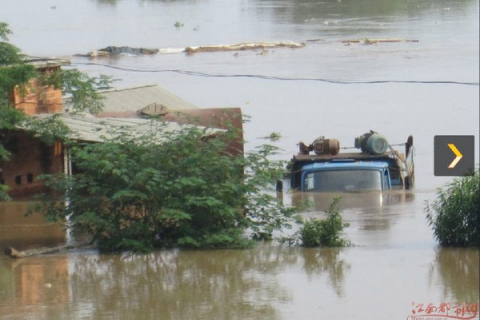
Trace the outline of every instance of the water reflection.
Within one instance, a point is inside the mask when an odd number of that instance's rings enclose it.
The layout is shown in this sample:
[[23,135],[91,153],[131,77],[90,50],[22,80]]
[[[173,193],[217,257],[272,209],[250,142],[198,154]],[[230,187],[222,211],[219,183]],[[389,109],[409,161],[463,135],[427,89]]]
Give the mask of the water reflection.
[[[71,283],[76,295],[84,303],[90,304],[91,314],[100,315],[111,312],[121,315],[126,319],[131,319],[134,314],[156,313],[162,314],[162,318],[177,319],[231,319],[260,318],[273,319],[278,317],[269,302],[273,299],[288,299],[287,294],[273,281],[264,278],[256,272],[258,268],[253,266],[256,261],[266,255],[257,256],[247,251],[196,252],[166,251],[149,255],[97,256],[79,256],[73,266],[75,273]],[[95,298],[91,299],[91,293],[95,291]]]
[[292,204],[297,205],[305,204],[309,205],[309,211],[314,211],[319,212],[327,210],[335,197],[341,198],[339,205],[340,209],[344,210],[345,209],[357,208],[369,211],[375,210],[376,211],[381,210],[379,208],[397,205],[402,205],[406,203],[411,202],[416,198],[413,192],[403,191],[388,191],[386,192],[349,193],[309,192],[296,192],[292,193]]
[[[448,11],[466,11],[469,3],[475,3],[475,0],[458,0],[454,2],[446,0],[426,1],[420,3],[415,1],[375,0],[288,0],[255,0],[245,5],[245,9],[252,9],[259,13],[263,13],[271,15],[273,12],[273,17],[283,24],[286,21],[293,24],[315,24],[319,23],[330,28],[336,27],[339,21],[343,20],[342,24],[356,24],[371,25],[371,27],[386,27],[380,22],[397,21],[399,16],[416,17],[422,17],[424,11],[429,11],[436,10],[444,15]],[[162,3],[189,2],[196,3],[209,2],[204,0],[137,0],[138,3]],[[100,6],[114,6],[126,0],[90,0],[95,2]]]
[[69,285],[68,258],[64,256],[62,257],[43,257],[23,259],[22,260],[0,259],[0,315],[8,315],[13,319],[47,319],[53,317],[45,313],[45,306],[66,305],[72,298]]
[[99,6],[115,6],[117,4],[118,0],[95,0]]
[[[198,2],[202,2],[205,0],[137,0],[140,4],[146,2],[146,3],[150,2],[154,3],[155,2],[162,3],[162,2],[166,3],[183,2],[194,2],[192,3]],[[121,2],[125,2],[125,0],[92,0],[94,1],[100,6],[115,6],[119,3]]]
[[45,217],[40,214],[35,214],[25,217],[30,202],[25,201],[10,201],[8,202],[0,202],[0,249],[10,246],[20,250],[23,250],[35,247],[60,245],[64,243],[65,239],[65,234],[63,229],[59,225],[45,221]]
[[436,252],[436,256],[435,260],[432,264],[430,271],[430,282],[443,286],[443,295],[446,302],[474,303],[479,301],[479,289],[480,285],[479,276],[479,249],[445,248],[439,248]]
[[[97,319],[110,318],[114,314],[116,319],[151,319],[161,315],[161,319],[281,319],[275,304],[290,304],[293,298],[288,288],[281,285],[278,277],[292,270],[304,270],[309,281],[325,276],[338,297],[342,297],[345,274],[351,267],[342,257],[342,249],[314,249],[286,248],[278,245],[266,244],[252,250],[178,251],[162,251],[144,255],[97,255],[92,252],[65,256],[55,256],[18,260],[0,259],[0,314],[35,315],[36,319],[93,317]],[[15,304],[15,312],[9,308]],[[47,310],[40,310],[48,304]]]
[[320,249],[316,248],[316,249],[303,249],[304,269],[310,280],[314,275],[318,275],[327,272],[329,281],[338,297],[344,297],[344,285],[345,273],[351,268],[350,264],[340,257],[342,249],[336,248],[324,248]]
[[[301,304],[294,292],[304,290],[315,292],[327,302],[342,301],[345,314],[355,310],[357,296],[355,292],[365,287],[365,282],[357,276],[371,280],[371,268],[364,254],[375,256],[373,251],[360,251],[354,248],[287,248],[279,245],[265,244],[250,250],[181,251],[177,250],[161,251],[144,255],[100,255],[92,251],[50,256],[28,258],[19,260],[0,258],[0,317],[19,319],[160,319],[280,319],[285,306],[290,306],[302,315]],[[475,303],[478,299],[479,274],[479,251],[474,249],[446,249],[437,249],[429,274],[431,288],[422,295],[435,302],[457,302]],[[399,252],[384,252],[387,256],[375,258],[378,267],[385,268],[392,264]],[[409,298],[419,285],[407,285]],[[378,288],[386,291],[390,290],[391,282],[387,281]],[[364,315],[376,313],[369,305],[364,311]],[[400,252],[400,256],[419,258],[413,251],[406,255]],[[443,298],[437,301],[436,292],[443,292]],[[381,279],[387,275],[384,271],[379,271]],[[399,290],[400,295],[405,299],[405,291]]]
[[[439,12],[443,12],[453,10],[466,10],[468,3],[475,3],[475,0],[461,0],[453,2],[446,0],[417,2],[417,1],[374,0],[325,0],[321,1],[315,0],[256,0],[257,6],[261,11],[273,11],[277,19],[285,19],[293,24],[314,23],[318,18],[326,19],[330,19],[333,24],[338,20],[346,20],[354,23],[356,21],[365,23],[364,19],[369,19],[373,26],[375,20],[380,21],[396,21],[399,16],[422,17],[424,11],[438,10]],[[325,21],[316,21],[323,24]]]
[[[322,219],[326,217],[326,211],[336,196],[342,197],[339,204],[343,221],[350,223],[348,227],[344,230],[346,238],[351,241],[354,245],[361,246],[381,246],[387,244],[398,243],[400,239],[405,239],[405,232],[399,238],[396,230],[398,223],[412,218],[411,213],[418,210],[414,192],[396,191],[390,192],[354,193],[333,194],[335,193],[318,193],[299,192],[292,195],[292,203],[296,205],[306,203],[310,205],[308,209],[300,214],[305,219],[313,218]],[[410,221],[409,223],[410,228],[415,225],[409,232],[419,227]],[[418,232],[425,233],[421,227]],[[421,219],[421,225],[425,224]]]

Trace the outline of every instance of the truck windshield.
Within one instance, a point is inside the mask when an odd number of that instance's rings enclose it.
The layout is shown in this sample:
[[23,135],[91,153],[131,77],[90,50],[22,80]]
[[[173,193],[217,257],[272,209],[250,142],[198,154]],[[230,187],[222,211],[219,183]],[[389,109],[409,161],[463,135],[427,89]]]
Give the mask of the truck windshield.
[[376,170],[331,170],[329,171],[319,171],[307,173],[304,178],[304,191],[342,192],[378,191],[382,191],[382,176],[380,171]]

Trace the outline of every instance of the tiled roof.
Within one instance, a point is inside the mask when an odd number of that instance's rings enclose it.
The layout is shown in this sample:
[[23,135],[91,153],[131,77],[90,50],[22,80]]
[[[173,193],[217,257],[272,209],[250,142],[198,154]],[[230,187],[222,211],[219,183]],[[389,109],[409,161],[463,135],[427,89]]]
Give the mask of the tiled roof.
[[[127,129],[131,136],[142,136],[146,134],[155,135],[158,139],[158,143],[164,140],[164,133],[177,131],[183,126],[175,122],[161,122],[148,119],[136,118],[98,118],[90,115],[86,116],[74,116],[66,114],[60,114],[59,117],[61,121],[69,127],[72,132],[71,138],[75,140],[93,142],[102,142],[105,138],[110,138],[114,135],[110,132],[121,129]],[[205,136],[211,135],[225,130],[217,129],[206,129]],[[35,115],[40,118],[45,118],[54,116],[50,114]]]
[[61,58],[51,58],[43,57],[25,56],[24,61],[38,69],[53,67],[58,67],[63,66],[70,65],[70,60]]
[[109,90],[100,92],[101,96],[105,98],[103,102],[104,106],[103,113],[115,113],[136,112],[151,106],[163,107],[164,110],[171,111],[187,110],[192,109],[197,109],[198,107],[182,99],[165,89],[157,85],[146,85],[144,86],[122,89]]

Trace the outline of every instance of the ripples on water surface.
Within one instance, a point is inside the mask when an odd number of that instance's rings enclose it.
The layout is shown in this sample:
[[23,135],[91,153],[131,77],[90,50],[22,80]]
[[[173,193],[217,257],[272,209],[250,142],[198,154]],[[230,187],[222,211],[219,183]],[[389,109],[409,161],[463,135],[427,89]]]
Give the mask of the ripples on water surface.
[[[93,75],[104,73],[119,78],[118,87],[157,83],[200,107],[240,107],[253,118],[244,131],[250,148],[265,141],[257,138],[278,131],[284,138],[277,144],[284,150],[280,157],[287,160],[295,153],[298,141],[310,142],[321,135],[338,138],[344,146],[352,146],[354,138],[371,129],[381,132],[393,143],[402,143],[412,133],[416,147],[416,188],[413,194],[403,197],[352,199],[344,201],[344,217],[350,224],[345,234],[357,247],[338,249],[287,248],[274,244],[263,244],[252,250],[186,251],[161,251],[146,255],[101,255],[90,251],[17,260],[0,258],[0,319],[397,319],[406,319],[419,303],[477,302],[479,297],[478,249],[438,249],[425,220],[424,205],[435,197],[435,189],[451,179],[433,177],[433,136],[439,134],[473,134],[478,141],[479,94],[478,85],[478,27],[479,1],[390,1],[386,0],[338,1],[185,0],[181,1],[113,0],[1,1],[0,21],[8,22],[14,34],[9,38],[29,55],[62,56],[83,53],[111,45],[154,48],[179,48],[187,46],[229,44],[246,41],[289,40],[299,42],[316,39],[301,49],[207,53],[188,56],[183,54],[95,59],[72,57],[73,65]],[[15,244],[21,248],[31,247],[37,241],[36,232],[42,230],[49,235],[41,245],[58,244],[64,236],[54,225],[43,225],[40,220],[24,220],[21,214],[23,203],[2,205],[0,212],[0,241],[3,246]],[[406,38],[419,42],[344,45],[341,41],[361,38]],[[370,84],[376,80],[473,82],[477,85],[402,83]],[[222,78],[183,75],[172,71],[184,70],[212,74],[244,76]],[[322,201],[314,199],[318,207],[304,216],[321,216]],[[264,80],[254,75],[290,78],[298,80]],[[362,84],[337,84],[321,80],[358,81]],[[185,25],[180,28],[173,27],[177,20]],[[156,71],[144,72],[126,71],[131,69]],[[112,69],[103,65],[125,68]]]

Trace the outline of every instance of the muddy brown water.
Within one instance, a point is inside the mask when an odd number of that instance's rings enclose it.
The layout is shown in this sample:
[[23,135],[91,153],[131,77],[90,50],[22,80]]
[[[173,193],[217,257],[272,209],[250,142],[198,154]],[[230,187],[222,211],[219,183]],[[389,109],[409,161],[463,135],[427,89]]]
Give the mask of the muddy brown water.
[[[455,303],[476,303],[479,299],[479,249],[439,248],[425,220],[425,201],[434,201],[436,189],[452,179],[433,176],[433,137],[440,134],[473,135],[478,143],[479,93],[479,2],[472,0],[445,1],[345,0],[336,1],[292,0],[186,0],[180,1],[114,0],[34,1],[0,1],[0,21],[8,22],[14,33],[9,39],[30,55],[68,56],[112,45],[154,48],[179,48],[187,46],[227,44],[250,41],[287,40],[307,43],[303,49],[204,53],[191,55],[178,54],[89,59],[71,56],[73,66],[93,75],[108,74],[120,79],[114,86],[121,87],[157,83],[200,107],[240,107],[252,120],[244,126],[248,150],[267,140],[260,139],[275,131],[281,134],[279,159],[287,160],[296,153],[299,140],[309,143],[319,136],[338,138],[343,146],[353,146],[354,138],[371,129],[381,132],[393,143],[403,143],[410,134],[414,135],[416,151],[416,187],[413,192],[344,197],[343,218],[351,224],[345,234],[356,246],[348,248],[290,248],[274,243],[260,244],[252,250],[181,251],[171,250],[142,255],[105,255],[92,251],[81,251],[17,260],[0,257],[0,319],[376,319],[405,319],[413,315],[422,315],[419,305],[451,303],[450,316],[460,309]],[[0,203],[0,245],[27,248],[65,243],[65,233],[57,226],[45,223],[40,217],[23,218],[26,202]],[[323,217],[322,211],[332,195],[283,194],[284,202],[306,197],[316,205],[304,217]],[[411,42],[345,45],[344,40],[365,38],[402,38],[419,41]],[[196,75],[187,75],[179,71],[193,71]],[[184,24],[178,28],[174,26],[177,21]]]

